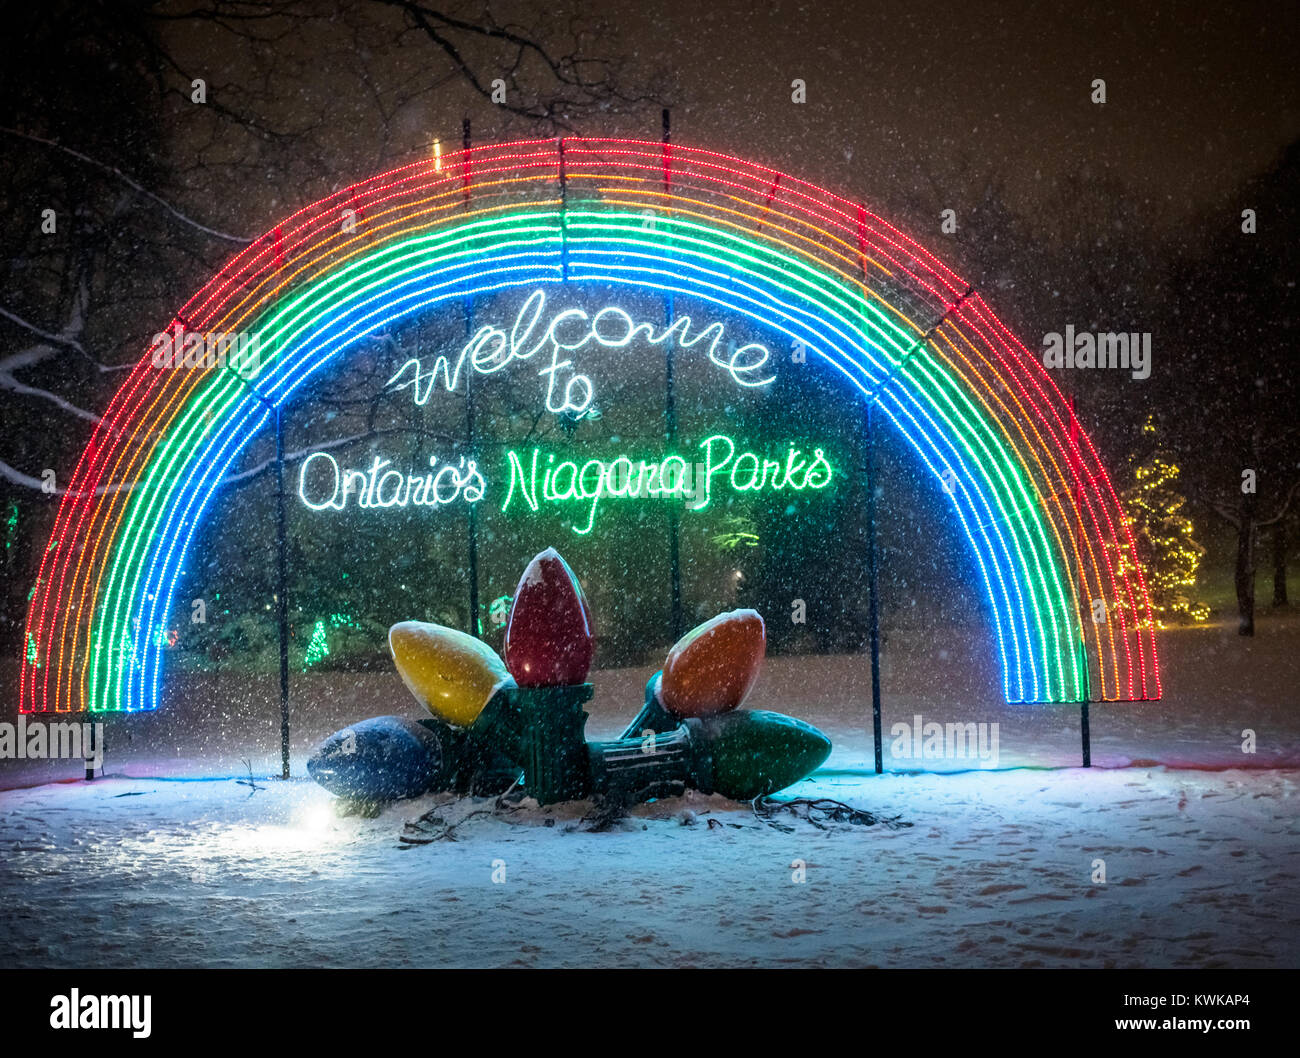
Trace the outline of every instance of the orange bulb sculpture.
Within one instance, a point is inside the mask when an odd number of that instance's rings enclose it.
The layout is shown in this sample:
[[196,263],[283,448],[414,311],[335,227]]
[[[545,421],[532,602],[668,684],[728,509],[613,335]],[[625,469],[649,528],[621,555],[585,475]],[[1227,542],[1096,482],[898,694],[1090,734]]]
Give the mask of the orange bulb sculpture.
[[744,701],[757,679],[765,656],[765,627],[761,615],[753,609],[739,609],[718,615],[691,630],[674,645],[665,661],[658,695],[664,707],[680,718],[703,717],[735,709]]
[[507,623],[503,650],[505,665],[520,687],[564,686],[585,683],[594,654],[594,636],[589,608],[577,579],[564,559],[551,547],[534,557],[525,570],[516,590]]

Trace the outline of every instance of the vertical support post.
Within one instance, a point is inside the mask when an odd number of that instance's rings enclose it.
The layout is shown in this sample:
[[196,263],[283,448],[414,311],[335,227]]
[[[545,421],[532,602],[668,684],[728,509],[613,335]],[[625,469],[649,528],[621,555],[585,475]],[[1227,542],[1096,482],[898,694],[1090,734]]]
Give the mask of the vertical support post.
[[[679,517],[676,504],[671,502],[668,506],[668,565],[671,588],[671,602],[669,606],[672,628],[672,641],[677,642],[684,630],[681,625],[681,551]],[[664,356],[667,384],[664,400],[664,419],[668,441],[668,451],[672,451],[677,442],[677,408],[676,397],[673,393],[672,368],[672,342],[666,342]],[[668,296],[664,300],[664,324],[672,326],[672,297]]]
[[[479,636],[482,631],[479,618],[480,605],[479,598],[477,503],[467,504],[468,534],[469,600],[469,627],[465,630],[472,636]],[[466,435],[468,458],[474,459],[476,455],[475,409],[473,379],[474,371],[466,373]],[[465,303],[465,323],[467,339],[473,335],[474,310],[472,297],[467,297]]]
[[[1074,398],[1072,394],[1069,401],[1070,421],[1069,427],[1070,459],[1075,479],[1075,509],[1079,524],[1079,535],[1083,537],[1082,510],[1082,465],[1079,447],[1079,433]],[[1091,767],[1089,702],[1090,696],[1090,681],[1088,677],[1088,658],[1083,627],[1081,622],[1081,649],[1086,683],[1080,702],[1081,742],[1082,767],[1087,768]],[[1080,578],[1084,591],[1082,599],[1086,608],[1086,583],[1081,565]]]
[[869,632],[871,665],[872,711],[875,772],[880,775],[883,770],[882,722],[880,668],[878,591],[876,544],[875,494],[876,493],[873,430],[873,413],[874,401],[868,403],[865,420],[864,457],[867,493],[865,502],[869,592]]
[[[679,531],[679,513],[676,506],[670,502],[669,511],[670,604],[670,619],[672,639],[675,643],[684,632],[682,610]],[[668,448],[671,452],[676,440],[677,426],[675,406],[673,342],[665,342],[666,385],[665,422]],[[662,112],[662,141],[663,145],[662,172],[663,191],[666,197],[670,190],[669,144],[670,140],[670,111],[665,107]],[[671,326],[674,314],[672,294],[666,294],[664,299],[665,325]]]
[[287,594],[287,533],[284,470],[284,441],[282,409],[277,405],[275,412],[277,481],[277,608],[279,631],[280,691],[282,779],[290,779],[289,672],[289,636]]
[[[93,719],[93,713],[87,711],[87,721],[83,727],[84,736],[83,741],[83,749],[85,772],[85,782],[93,781],[95,777],[94,766],[96,742],[96,725]],[[101,741],[100,748],[102,753],[103,746]]]
[[[876,775],[883,773],[883,751],[879,635],[878,582],[876,543],[875,497],[876,491],[874,456],[873,411],[876,396],[879,392],[879,386],[867,404],[864,426],[864,474],[867,492],[865,505],[867,540],[869,603],[869,632],[871,668],[874,763]],[[865,208],[859,205],[857,209],[857,226],[859,261],[865,300],[867,280],[867,233]]]
[[567,179],[564,149],[564,138],[560,137],[557,144],[560,203],[561,274],[562,281],[567,283],[568,277],[567,224]]
[[469,154],[472,145],[471,124],[469,117],[464,117],[463,122],[463,149],[464,153],[462,161],[462,182],[463,208],[467,210],[470,204],[471,190],[471,170]]
[[[478,556],[477,504],[468,504],[467,518],[469,585],[469,609],[467,633],[476,637],[480,634]],[[469,459],[475,456],[475,411],[473,387],[473,370],[466,373],[466,439]],[[462,125],[462,141],[464,154],[463,181],[463,203],[467,210],[470,203],[470,170],[469,153],[472,147],[472,131],[470,118],[465,116]],[[465,323],[467,340],[472,336],[474,313],[472,296],[467,296],[465,303]]]

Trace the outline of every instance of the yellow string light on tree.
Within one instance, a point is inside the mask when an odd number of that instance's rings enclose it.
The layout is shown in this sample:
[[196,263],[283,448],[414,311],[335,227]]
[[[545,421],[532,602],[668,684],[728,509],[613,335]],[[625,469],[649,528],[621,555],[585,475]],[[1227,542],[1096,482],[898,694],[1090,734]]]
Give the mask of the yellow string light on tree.
[[[1158,438],[1154,417],[1148,416],[1142,428],[1143,449],[1135,458],[1134,485],[1120,494],[1125,520],[1133,533],[1157,628],[1170,623],[1202,622],[1209,617],[1209,606],[1192,598],[1198,568],[1205,549],[1194,539],[1195,525],[1183,511],[1187,499],[1175,487],[1182,470],[1169,459]],[[1136,572],[1126,552],[1121,550],[1118,557],[1118,574],[1130,577]]]

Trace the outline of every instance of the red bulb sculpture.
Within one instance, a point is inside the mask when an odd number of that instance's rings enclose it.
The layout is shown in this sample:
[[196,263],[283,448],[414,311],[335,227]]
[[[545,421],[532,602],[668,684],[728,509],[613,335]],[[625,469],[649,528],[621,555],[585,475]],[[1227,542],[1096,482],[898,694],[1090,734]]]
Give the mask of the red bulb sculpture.
[[566,686],[585,683],[594,654],[594,636],[589,608],[577,579],[564,559],[551,547],[532,558],[517,587],[507,623],[504,644],[504,662],[520,687]]

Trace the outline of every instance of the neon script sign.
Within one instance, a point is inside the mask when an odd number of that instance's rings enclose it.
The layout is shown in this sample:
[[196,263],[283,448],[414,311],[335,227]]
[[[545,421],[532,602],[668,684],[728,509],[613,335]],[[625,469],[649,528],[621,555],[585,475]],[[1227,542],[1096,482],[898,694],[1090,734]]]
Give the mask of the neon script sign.
[[[702,458],[693,462],[673,453],[655,461],[621,453],[607,459],[589,458],[580,464],[535,447],[525,455],[510,449],[505,456],[508,479],[502,512],[525,507],[536,514],[543,505],[587,504],[585,523],[571,527],[579,536],[591,533],[601,500],[660,499],[685,501],[689,510],[705,510],[720,489],[739,494],[820,491],[831,485],[835,473],[820,446],[809,453],[791,443],[779,458],[767,458],[749,450],[739,451],[733,438],[716,433],[698,444]],[[405,473],[392,467],[392,460],[374,455],[368,469],[345,469],[327,452],[314,452],[305,459],[300,470],[298,491],[301,502],[312,511],[343,511],[351,505],[361,509],[437,508],[458,502],[473,504],[482,500],[489,486],[472,458],[420,473]],[[437,465],[436,457],[428,458],[431,469]]]
[[[595,383],[575,366],[575,354],[592,349],[624,350],[636,342],[683,350],[704,348],[709,362],[742,388],[761,388],[776,381],[768,366],[772,354],[764,344],[727,342],[724,324],[715,320],[697,331],[688,315],[660,327],[636,320],[623,308],[610,304],[592,313],[576,307],[548,311],[545,291],[536,289],[525,299],[508,330],[494,325],[481,326],[455,356],[437,355],[430,364],[416,356],[405,361],[384,386],[394,392],[410,389],[415,404],[424,407],[436,391],[456,392],[466,371],[492,376],[515,363],[539,362],[546,410],[578,421],[594,411]],[[524,508],[537,513],[543,505],[586,504],[585,517],[571,527],[580,536],[591,532],[602,500],[648,499],[687,500],[688,509],[704,510],[718,488],[743,493],[820,490],[829,486],[835,474],[820,447],[809,455],[791,443],[776,459],[741,450],[730,436],[718,433],[699,443],[700,458],[692,462],[677,453],[650,460],[623,453],[579,462],[536,448],[523,455],[511,449],[505,456],[506,489],[501,511]],[[299,498],[312,511],[419,507],[434,508],[458,502],[477,504],[489,487],[473,459],[410,474],[392,467],[392,460],[375,455],[367,469],[342,468],[331,454],[315,451],[303,463],[299,477]]]
[[491,376],[516,362],[531,361],[546,349],[539,361],[546,364],[536,372],[545,382],[545,404],[547,411],[580,419],[590,411],[596,390],[590,376],[579,372],[571,355],[590,348],[625,349],[640,338],[651,345],[674,346],[685,351],[704,344],[709,362],[724,371],[737,385],[748,388],[770,386],[776,375],[762,376],[771,354],[765,345],[753,342],[738,346],[724,343],[724,324],[714,321],[693,334],[691,317],[683,315],[658,330],[650,322],[636,322],[625,309],[609,305],[592,314],[575,307],[553,312],[545,322],[546,296],[539,288],[524,301],[509,331],[492,325],[481,326],[453,360],[440,353],[428,368],[420,358],[409,358],[386,383],[386,388],[396,391],[411,388],[415,404],[424,406],[440,383],[445,392],[456,392],[467,363],[474,373]]
[[[342,468],[330,453],[317,451],[304,460],[299,473],[299,496],[304,505],[314,511],[346,509],[351,499],[361,509],[382,509],[414,507],[440,507],[459,501],[474,503],[483,498],[486,483],[474,460],[462,458],[458,464],[446,463],[434,470],[413,474],[391,469],[392,460],[375,455],[368,470]],[[430,456],[428,462],[431,468],[437,465],[437,457]],[[320,467],[313,472],[314,463]]]
[[580,465],[574,460],[557,461],[554,453],[543,456],[541,449],[534,447],[526,463],[515,450],[507,452],[509,486],[501,511],[508,511],[517,494],[531,511],[537,512],[542,504],[589,503],[585,526],[573,525],[573,532],[584,536],[592,531],[598,506],[603,499],[674,498],[700,501],[687,509],[702,510],[708,506],[718,485],[737,493],[821,490],[830,485],[834,473],[821,448],[814,449],[810,459],[795,445],[788,446],[783,459],[762,458],[751,450],[737,453],[735,442],[727,435],[716,434],[699,443],[704,461],[689,465],[682,456],[670,454],[657,462],[620,454],[609,460],[590,458]]

